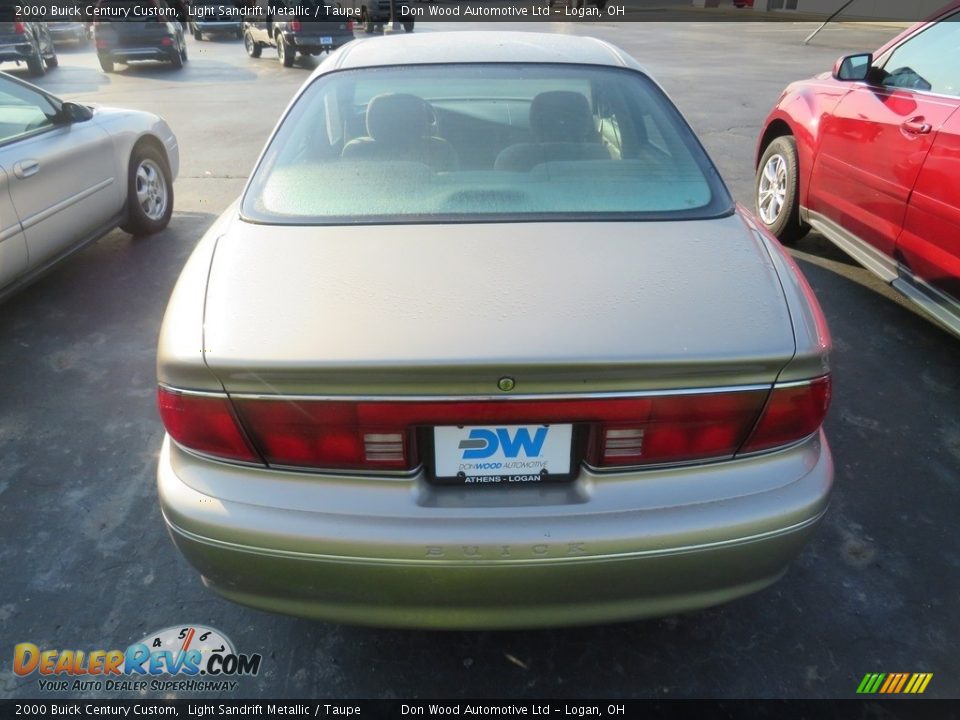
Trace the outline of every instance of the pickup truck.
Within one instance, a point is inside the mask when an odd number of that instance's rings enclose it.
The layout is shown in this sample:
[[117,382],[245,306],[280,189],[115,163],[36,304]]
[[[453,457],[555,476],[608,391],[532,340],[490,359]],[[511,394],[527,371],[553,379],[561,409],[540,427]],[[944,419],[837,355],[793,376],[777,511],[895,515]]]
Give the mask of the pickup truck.
[[297,55],[318,55],[323,52],[330,52],[354,39],[352,19],[343,9],[328,0],[290,0],[286,6],[281,0],[258,0],[256,4],[262,8],[254,20],[246,20],[243,24],[243,38],[246,51],[251,58],[261,57],[263,46],[276,46],[278,58],[284,67],[292,67]]
[[56,67],[58,62],[54,44],[46,23],[14,21],[15,22],[0,22],[0,61],[25,62],[30,76],[37,77],[45,74],[46,69]]

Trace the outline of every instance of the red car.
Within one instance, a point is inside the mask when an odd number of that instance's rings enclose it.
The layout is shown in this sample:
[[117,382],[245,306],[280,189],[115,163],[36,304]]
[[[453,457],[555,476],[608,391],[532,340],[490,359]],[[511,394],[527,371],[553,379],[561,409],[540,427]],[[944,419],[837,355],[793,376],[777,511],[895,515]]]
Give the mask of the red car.
[[813,227],[869,269],[901,291],[946,328],[960,337],[960,0],[954,1],[930,20],[914,25],[872,54],[842,56],[830,72],[788,86],[765,121],[756,152],[755,200],[757,218],[785,244],[795,242]]

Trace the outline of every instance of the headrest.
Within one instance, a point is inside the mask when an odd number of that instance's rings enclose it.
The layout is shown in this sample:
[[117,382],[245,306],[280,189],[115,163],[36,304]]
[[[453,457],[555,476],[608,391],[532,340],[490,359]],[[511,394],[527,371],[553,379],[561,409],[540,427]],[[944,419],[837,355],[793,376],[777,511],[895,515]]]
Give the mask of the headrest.
[[581,93],[570,91],[548,91],[536,95],[532,101],[530,111],[530,129],[537,142],[588,142],[596,139],[592,114],[586,97]]
[[378,142],[403,143],[418,140],[428,135],[431,121],[431,113],[427,104],[422,98],[409,94],[389,93],[376,96],[370,100],[367,108],[366,121],[368,135]]

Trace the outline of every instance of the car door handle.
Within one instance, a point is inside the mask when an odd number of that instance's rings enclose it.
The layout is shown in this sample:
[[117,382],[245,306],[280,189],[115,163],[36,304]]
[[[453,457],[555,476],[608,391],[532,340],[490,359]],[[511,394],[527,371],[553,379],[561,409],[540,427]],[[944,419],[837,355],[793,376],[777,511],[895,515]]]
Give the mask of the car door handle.
[[29,159],[28,160],[19,161],[13,165],[14,174],[19,178],[27,178],[37,173],[40,168],[40,163],[36,160]]
[[915,118],[902,123],[901,127],[905,132],[913,134],[929,134],[932,129],[932,125],[923,121],[923,118]]

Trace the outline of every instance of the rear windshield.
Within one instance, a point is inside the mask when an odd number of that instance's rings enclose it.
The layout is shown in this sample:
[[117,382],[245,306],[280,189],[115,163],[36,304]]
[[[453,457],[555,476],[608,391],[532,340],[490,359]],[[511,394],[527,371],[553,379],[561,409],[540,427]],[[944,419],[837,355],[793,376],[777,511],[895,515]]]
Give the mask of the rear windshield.
[[464,65],[386,67],[335,72],[318,78],[301,96],[276,133],[250,181],[241,206],[245,218],[259,223],[334,224],[371,222],[502,221],[601,218],[620,219],[672,219],[713,217],[731,212],[732,203],[711,162],[676,109],[650,79],[634,71],[594,66],[556,65],[474,64]]

